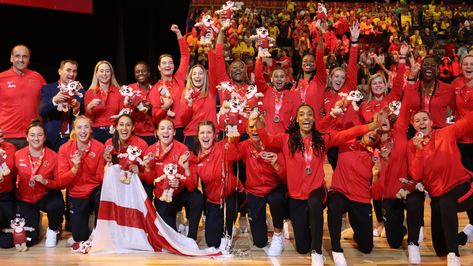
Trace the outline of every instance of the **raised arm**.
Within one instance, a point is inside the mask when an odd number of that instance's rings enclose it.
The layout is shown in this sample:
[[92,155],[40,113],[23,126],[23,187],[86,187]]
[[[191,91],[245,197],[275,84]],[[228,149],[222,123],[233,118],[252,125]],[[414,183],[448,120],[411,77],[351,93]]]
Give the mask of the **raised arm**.
[[348,67],[347,72],[346,78],[345,89],[344,91],[350,91],[355,90],[357,86],[358,70],[358,62],[357,64],[358,56],[358,39],[361,29],[358,21],[354,21],[350,28],[351,38],[351,45],[349,55]]
[[282,145],[284,145],[285,141],[284,134],[274,135],[269,135],[266,128],[265,127],[264,119],[260,114],[256,120],[256,124],[258,134],[261,140],[265,146],[269,148],[275,150],[273,151],[278,152],[282,150]]
[[386,122],[386,114],[382,113],[374,115],[373,122],[368,124],[355,126],[351,128],[345,130],[339,131],[333,131],[325,135],[324,136],[325,146],[328,147],[337,146],[348,141],[364,134],[377,128],[381,125]]
[[209,92],[216,97],[217,91],[216,84],[217,86],[217,81],[215,69],[216,65],[215,59],[216,60],[215,50],[213,48],[208,50],[208,84]]
[[171,31],[173,31],[176,35],[178,41],[180,52],[180,62],[179,67],[174,76],[174,77],[178,83],[179,87],[181,89],[180,93],[182,93],[182,89],[184,88],[185,80],[189,66],[190,56],[188,45],[186,41],[182,36],[181,32],[178,27],[177,25],[173,24],[171,27]]
[[318,35],[317,33],[318,39],[318,40],[316,52],[316,80],[317,84],[323,84],[323,86],[322,90],[324,90],[327,79],[327,73],[324,61],[324,45],[323,40],[322,33],[319,29]]
[[404,74],[405,72],[407,55],[409,47],[405,42],[401,47],[400,52],[401,55],[398,64],[397,73],[393,83],[393,87],[390,93],[391,98],[395,100],[399,100],[401,98],[403,86],[404,84]]
[[224,57],[224,39],[225,31],[228,27],[227,23],[222,23],[222,27],[220,29],[217,39],[215,50],[215,64],[216,78],[217,84],[223,81],[227,81],[231,79],[227,75]]
[[265,94],[269,88],[271,87],[267,85],[263,74],[264,70],[263,69],[263,65],[262,58],[260,57],[258,57],[255,63],[254,73],[255,75],[255,83],[258,88],[258,92],[259,91]]

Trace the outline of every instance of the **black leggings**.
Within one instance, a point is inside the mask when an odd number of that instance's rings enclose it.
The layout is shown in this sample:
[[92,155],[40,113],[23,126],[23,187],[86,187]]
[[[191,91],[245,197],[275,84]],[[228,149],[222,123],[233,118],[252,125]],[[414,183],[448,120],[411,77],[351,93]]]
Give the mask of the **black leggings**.
[[431,197],[431,209],[432,213],[431,217],[432,243],[435,251],[438,256],[444,256],[453,251],[459,257],[458,244],[458,236],[457,232],[458,228],[458,220],[457,213],[473,209],[473,193],[459,203],[458,200],[472,189],[471,186],[471,180],[458,185],[440,197]]
[[[399,248],[407,231],[408,234],[408,243],[411,244],[418,245],[418,241],[420,228],[423,224],[423,219],[425,195],[423,192],[416,190],[409,194],[408,193],[406,200],[404,201],[400,199],[383,199],[383,215],[385,220],[384,224],[386,233],[387,241],[391,248]],[[406,229],[403,224],[404,220],[404,210],[407,210],[407,222],[408,228]]]
[[458,148],[460,152],[461,156],[462,165],[468,170],[473,172],[473,143],[457,143]]
[[287,191],[287,187],[283,184],[278,184],[267,196],[261,197],[248,193],[248,204],[249,218],[254,245],[260,248],[266,247],[268,240],[266,217],[266,204],[268,202],[274,227],[282,229],[287,206],[285,195]]
[[68,196],[67,194],[70,213],[70,217],[71,231],[74,241],[79,242],[88,240],[90,235],[89,226],[89,217],[92,211],[95,213],[95,221],[94,225],[96,225],[100,202],[101,186],[97,186],[92,192],[88,198],[84,199],[71,197],[68,193]]
[[13,192],[4,192],[0,193],[0,248],[9,248],[13,247],[13,239],[11,233],[4,233],[1,229],[10,228],[11,219],[12,221],[15,217],[16,207],[16,202],[15,197]]
[[39,226],[41,222],[40,219],[40,211],[46,212],[48,219],[48,226],[50,229],[55,231],[60,229],[63,220],[63,216],[65,207],[64,200],[61,191],[57,190],[51,190],[37,202],[33,204],[21,201],[18,201],[18,212],[22,218],[24,218],[26,223],[25,226],[32,227],[36,230],[32,232],[27,232],[27,236],[31,238],[31,242],[27,242],[27,246],[31,246],[37,242],[39,238]]
[[290,218],[292,222],[297,253],[304,254],[311,250],[317,252],[318,254],[322,254],[322,246],[323,228],[324,216],[323,218],[324,201],[326,198],[326,188],[323,186],[311,192],[308,200],[301,200],[289,198],[289,206]]
[[358,202],[350,200],[344,195],[342,193],[335,191],[330,191],[328,195],[328,223],[332,247],[332,251],[337,252],[344,252],[340,244],[342,221],[342,215],[347,211],[350,223],[350,224],[354,232],[354,239],[357,244],[360,251],[364,253],[370,253],[373,248],[373,233],[372,212],[372,208],[371,204]]
[[173,201],[169,203],[161,201],[157,198],[155,198],[154,202],[156,209],[159,214],[167,224],[177,231],[176,226],[176,218],[177,212],[181,210],[184,205],[186,212],[186,216],[189,221],[189,228],[188,237],[192,238],[196,241],[199,223],[202,215],[203,205],[203,197],[201,192],[197,189],[191,192],[184,188],[178,195],[173,196]]
[[242,202],[238,202],[239,194],[245,194],[238,192],[230,195],[225,199],[226,203],[226,219],[224,219],[224,210],[223,205],[206,202],[206,209],[205,232],[205,238],[206,242],[209,247],[220,247],[220,242],[222,237],[225,236],[224,231],[224,225],[226,228],[226,233],[230,236],[232,236],[233,225],[236,219],[237,215],[237,211]]

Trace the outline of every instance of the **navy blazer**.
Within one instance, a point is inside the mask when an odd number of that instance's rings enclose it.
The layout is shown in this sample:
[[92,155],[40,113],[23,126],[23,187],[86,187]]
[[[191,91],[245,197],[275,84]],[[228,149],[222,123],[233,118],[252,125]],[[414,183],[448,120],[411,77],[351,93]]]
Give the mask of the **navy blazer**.
[[[41,90],[40,109],[39,112],[42,118],[44,125],[46,129],[46,145],[49,147],[54,147],[57,141],[59,141],[62,118],[62,112],[58,111],[56,106],[53,105],[52,100],[54,96],[58,94],[59,90],[58,86],[58,82],[54,82],[43,86]],[[84,99],[77,96],[75,98],[80,104],[80,114],[84,114]],[[76,117],[72,113],[72,109],[69,112],[69,129],[72,130],[72,123]],[[85,96],[85,90],[81,88],[80,92]]]

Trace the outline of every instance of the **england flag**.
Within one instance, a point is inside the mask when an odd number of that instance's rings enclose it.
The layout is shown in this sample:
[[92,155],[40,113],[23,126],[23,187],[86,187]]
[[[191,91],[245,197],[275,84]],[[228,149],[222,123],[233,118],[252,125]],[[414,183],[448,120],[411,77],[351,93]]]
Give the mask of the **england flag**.
[[120,182],[120,174],[121,168],[117,165],[113,165],[106,171],[102,185],[100,205],[96,229],[92,244],[91,254],[122,253],[145,251],[152,251],[157,252],[165,250],[171,253],[187,256],[217,256],[223,254],[214,248],[200,249],[194,240],[182,235],[169,226],[164,221],[157,213],[154,207],[145,192],[139,179],[136,175],[132,175],[130,184],[124,184]]

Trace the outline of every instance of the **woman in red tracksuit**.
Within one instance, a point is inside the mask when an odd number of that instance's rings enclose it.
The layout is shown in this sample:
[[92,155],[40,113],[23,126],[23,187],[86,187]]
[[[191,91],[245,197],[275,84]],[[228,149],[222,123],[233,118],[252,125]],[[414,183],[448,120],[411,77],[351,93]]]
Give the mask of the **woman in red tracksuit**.
[[50,185],[56,185],[67,188],[67,195],[70,212],[70,219],[72,236],[75,242],[85,241],[89,239],[90,232],[88,227],[89,215],[93,210],[95,214],[95,224],[97,219],[100,198],[101,186],[104,174],[104,162],[103,157],[104,147],[102,143],[92,137],[92,123],[90,119],[84,116],[78,116],[74,122],[71,134],[71,139],[60,148],[58,157],[59,165],[59,176],[58,181]]
[[28,227],[32,227],[36,230],[32,232],[27,232],[27,236],[31,238],[31,242],[27,242],[28,247],[36,243],[39,237],[40,211],[47,212],[49,226],[46,233],[45,247],[55,247],[57,242],[57,237],[63,220],[64,208],[64,202],[62,194],[60,190],[63,186],[54,184],[58,181],[58,157],[55,152],[45,147],[44,144],[46,138],[44,126],[37,120],[33,120],[27,129],[26,135],[27,135],[28,146],[15,152],[15,166],[17,185],[16,193],[18,212],[22,218],[24,218]]
[[134,135],[135,125],[134,121],[131,115],[123,114],[116,118],[114,126],[115,130],[112,137],[105,142],[104,147],[105,145],[104,157],[107,163],[118,163],[121,167],[123,176],[125,183],[129,181],[128,175],[132,173],[137,174],[140,179],[141,179],[146,192],[149,198],[152,199],[153,193],[153,188],[152,183],[146,183],[143,179],[143,169],[138,158],[133,161],[129,161],[127,151],[128,147],[136,147],[141,151],[141,155],[137,157],[142,159],[146,150],[148,147],[147,143],[139,137]]
[[[390,247],[395,248],[401,247],[402,242],[407,231],[409,263],[414,264],[420,264],[420,252],[419,247],[420,235],[423,223],[424,203],[425,197],[424,192],[415,189],[416,182],[411,181],[407,184],[401,182],[400,179],[410,180],[407,167],[407,152],[406,148],[408,140],[406,134],[409,123],[409,107],[407,99],[418,92],[410,90],[405,90],[404,95],[404,100],[401,105],[401,109],[398,115],[392,113],[388,122],[382,125],[379,133],[381,134],[379,147],[381,155],[382,167],[379,180],[373,184],[373,196],[374,200],[381,200],[387,241]],[[404,199],[398,197],[398,192],[402,189],[410,191]],[[404,224],[404,220],[405,214],[404,210],[407,210],[407,230]]]
[[[415,71],[411,71],[408,78],[408,84],[406,85],[406,89],[412,89],[418,91],[418,93],[413,95],[409,100],[409,104],[411,107],[411,112],[417,110],[422,110],[430,113],[431,118],[433,122],[433,127],[436,129],[445,127],[447,125],[446,121],[448,108],[454,111],[454,102],[455,92],[451,85],[438,80],[436,77],[437,71],[437,62],[434,56],[427,56],[422,61],[420,69],[420,79],[415,82],[417,73]],[[417,70],[416,66],[414,69]]]
[[[265,80],[263,74],[263,63],[261,58],[257,58],[255,66],[255,78],[256,84],[259,89],[264,95],[264,96],[261,102],[263,103],[261,108],[268,120],[268,124],[267,126],[268,130],[271,134],[284,133],[289,124],[296,107],[294,103],[293,94],[285,88],[288,82],[287,74],[283,68],[277,67],[271,73],[271,82],[272,86],[268,85]],[[313,90],[316,88],[312,88],[309,90]]]
[[[15,218],[16,206],[15,204],[14,185],[15,182],[13,178],[14,174],[12,171],[14,170],[14,157],[16,150],[15,146],[9,142],[5,142],[3,138],[3,131],[0,127],[0,160],[3,160],[3,162],[0,166],[2,169],[2,173],[0,176],[0,229],[10,228],[10,221]],[[13,245],[12,239],[12,234],[6,233],[0,230],[0,248],[11,248]],[[7,173],[9,169],[10,173]]]
[[[455,90],[455,119],[460,120],[467,114],[473,110],[473,55],[467,55],[461,60],[462,75],[454,80],[452,84]],[[458,140],[457,145],[459,149],[463,166],[469,171],[473,171],[473,133],[471,133]],[[463,246],[473,234],[473,226],[470,221],[473,221],[473,212],[467,211],[470,222],[459,235],[460,242]]]
[[[323,87],[325,90],[323,96],[317,99],[322,108],[322,112],[328,115],[335,104],[338,101],[343,98],[338,93],[348,93],[357,89],[357,80],[358,66],[357,62],[358,54],[358,38],[361,30],[358,22],[354,22],[350,28],[351,42],[348,66],[347,71],[340,67],[335,68],[330,72],[328,84],[324,82]],[[348,106],[346,111],[335,117],[335,121],[330,125],[330,130],[344,130],[360,123],[357,112],[350,106]],[[333,169],[336,169],[338,154],[338,147],[330,147],[327,152],[327,158]],[[319,122],[320,119],[320,114],[317,112],[316,117]],[[314,106],[318,112],[318,106]],[[318,88],[318,90],[323,90],[322,88]]]
[[376,128],[384,121],[375,121],[367,125],[360,125],[344,131],[323,134],[316,130],[314,125],[315,119],[315,112],[309,105],[303,104],[296,110],[296,118],[288,128],[288,133],[271,136],[266,132],[261,116],[256,124],[261,141],[265,146],[283,154],[287,166],[286,171],[288,187],[290,217],[293,225],[297,251],[302,254],[312,250],[312,265],[323,265],[322,246],[323,220],[323,206],[327,195],[324,178],[323,163],[327,147],[338,145]]
[[180,104],[181,95],[185,86],[185,80],[189,65],[190,53],[185,38],[182,38],[182,34],[177,25],[173,24],[170,29],[176,34],[178,42],[181,56],[178,70],[174,73],[175,68],[173,59],[170,54],[163,54],[159,57],[158,64],[158,68],[161,78],[153,87],[150,92],[149,97],[152,107],[152,117],[155,124],[159,124],[162,119],[167,118],[172,119],[176,127],[176,140],[182,142],[184,138],[183,132],[184,126],[181,120],[184,106]]
[[349,220],[354,232],[353,238],[357,244],[360,251],[364,253],[370,253],[373,247],[373,231],[371,197],[371,183],[374,178],[373,169],[375,162],[380,159],[376,147],[379,141],[379,135],[374,131],[370,131],[363,136],[359,141],[354,139],[339,145],[339,158],[337,167],[333,174],[329,193],[328,194],[328,224],[331,240],[333,260],[336,265],[347,265],[340,242],[342,225],[342,216],[347,211]]
[[[389,104],[400,100],[404,82],[404,74],[406,66],[406,57],[409,47],[405,44],[401,46],[401,55],[398,62],[397,71],[398,71],[394,81],[392,90],[387,95],[387,85],[386,80],[382,74],[375,74],[369,79],[368,86],[370,90],[369,94],[369,98],[362,102],[359,113],[359,117],[361,121],[370,122],[374,114],[389,106]],[[400,212],[390,218],[390,225],[394,227],[392,231],[388,229],[390,232],[388,238],[388,242],[392,248],[398,248],[401,244],[404,234],[404,229],[400,231],[398,226],[402,226],[403,217],[400,217]],[[374,228],[374,236],[380,236],[384,226],[384,222],[382,212],[382,207],[381,194],[378,198],[374,198],[373,203],[377,220],[377,224]],[[392,210],[400,211],[400,209],[395,207],[401,207],[394,194],[389,196],[394,196],[395,204],[389,206],[395,209]],[[395,221],[394,217],[400,218]],[[404,169],[408,168],[406,164]],[[403,232],[402,235],[398,232]],[[395,179],[398,180],[399,176]],[[408,177],[405,174],[404,177]]]
[[267,234],[266,213],[266,203],[268,203],[271,213],[274,229],[274,233],[269,247],[267,253],[271,256],[279,256],[284,249],[283,224],[287,211],[287,204],[286,200],[287,186],[286,186],[284,161],[281,154],[274,153],[264,147],[260,140],[255,125],[256,121],[255,116],[248,120],[247,132],[249,136],[248,140],[238,143],[237,148],[238,155],[237,159],[242,159],[245,164],[247,173],[246,189],[248,200],[249,217],[254,245],[260,248],[266,247],[268,240]]
[[124,97],[120,94],[119,89],[120,86],[116,79],[112,65],[108,61],[102,60],[97,63],[94,70],[93,80],[91,85],[85,94],[84,105],[85,103],[85,113],[93,122],[93,130],[94,138],[102,143],[112,136],[109,132],[109,127],[114,124],[114,120],[111,116],[118,115],[124,105]]
[[[148,147],[145,153],[145,169],[143,174],[146,182],[154,185],[154,204],[158,213],[168,225],[177,231],[176,226],[176,218],[177,212],[181,210],[183,206],[186,208],[186,215],[189,221],[189,226],[188,237],[195,239],[197,238],[198,225],[202,214],[203,202],[202,193],[197,189],[197,182],[195,174],[189,165],[189,161],[192,160],[192,156],[185,145],[174,139],[176,133],[172,120],[165,118],[159,123],[157,130],[158,142]],[[173,175],[177,178],[173,180],[167,178],[167,175]],[[168,193],[172,192],[172,196],[168,197]],[[167,169],[174,169],[171,172]]]
[[[237,94],[242,101],[244,100],[247,89],[250,84],[246,65],[243,61],[238,59],[231,62],[227,69],[225,64],[224,51],[224,37],[226,29],[230,26],[223,24],[218,35],[215,50],[215,64],[211,64],[209,59],[209,76],[216,76],[216,84],[219,85],[223,82],[229,82],[233,87],[233,91],[225,90],[219,90],[219,102],[223,105],[224,101],[230,99],[233,92]],[[242,121],[237,130],[242,133],[246,130],[246,119],[242,117]],[[218,127],[219,131],[224,131],[227,122],[221,122],[225,119],[220,118]],[[245,107],[245,112],[249,114],[250,110]],[[244,133],[241,140],[247,139]],[[227,120],[232,118],[226,118]]]
[[[463,59],[461,63],[462,71],[462,76],[456,78],[452,84],[455,90],[455,119],[458,120],[462,119],[469,112],[473,111],[473,55],[466,55]],[[472,133],[465,136],[458,141],[458,145],[460,152],[462,156],[462,162],[465,168],[470,171],[473,171],[473,133]]]
[[473,209],[473,189],[471,180],[472,174],[463,167],[460,154],[456,144],[458,140],[473,131],[473,111],[454,124],[435,131],[433,121],[427,112],[422,110],[414,114],[412,121],[413,126],[418,133],[409,141],[407,150],[409,171],[413,179],[423,183],[431,198],[431,215],[432,243],[438,257],[447,255],[447,265],[460,265],[460,260],[458,248],[458,237],[457,233],[458,223],[457,212]]
[[[325,88],[327,74],[323,58],[323,40],[319,33],[316,54],[308,53],[302,56],[302,60],[300,72],[295,82],[290,91],[292,95],[294,103],[296,107],[303,103],[306,103],[316,110],[320,110],[322,102],[323,95],[320,95],[322,88]],[[319,116],[319,112],[315,115]]]
[[140,61],[135,64],[134,69],[134,73],[136,82],[128,85],[135,91],[139,91],[142,99],[142,103],[145,108],[140,110],[134,106],[132,116],[134,123],[135,128],[134,131],[135,135],[141,138],[146,141],[147,145],[150,145],[156,142],[154,121],[153,123],[151,106],[149,94],[151,90],[152,86],[150,79],[150,68],[148,63],[144,61]]
[[197,150],[198,154],[192,165],[196,172],[197,176],[201,179],[207,198],[206,203],[205,238],[206,242],[209,247],[219,247],[226,250],[228,243],[227,238],[223,237],[226,235],[232,236],[233,224],[236,218],[239,203],[236,197],[239,197],[238,192],[243,192],[244,189],[241,183],[233,173],[232,168],[232,162],[237,159],[237,153],[230,151],[232,145],[229,145],[227,140],[216,142],[216,132],[215,125],[209,121],[202,121],[198,126],[198,137]]
[[[217,91],[214,76],[209,76],[207,70],[201,64],[196,64],[190,68],[187,83],[181,98],[181,104],[189,108],[186,108],[182,117],[182,121],[186,125],[184,129],[184,144],[193,152],[197,134],[197,126],[200,121],[210,121],[217,123],[216,105],[217,99]],[[209,67],[215,64],[215,56],[213,50],[210,50],[208,54]]]

